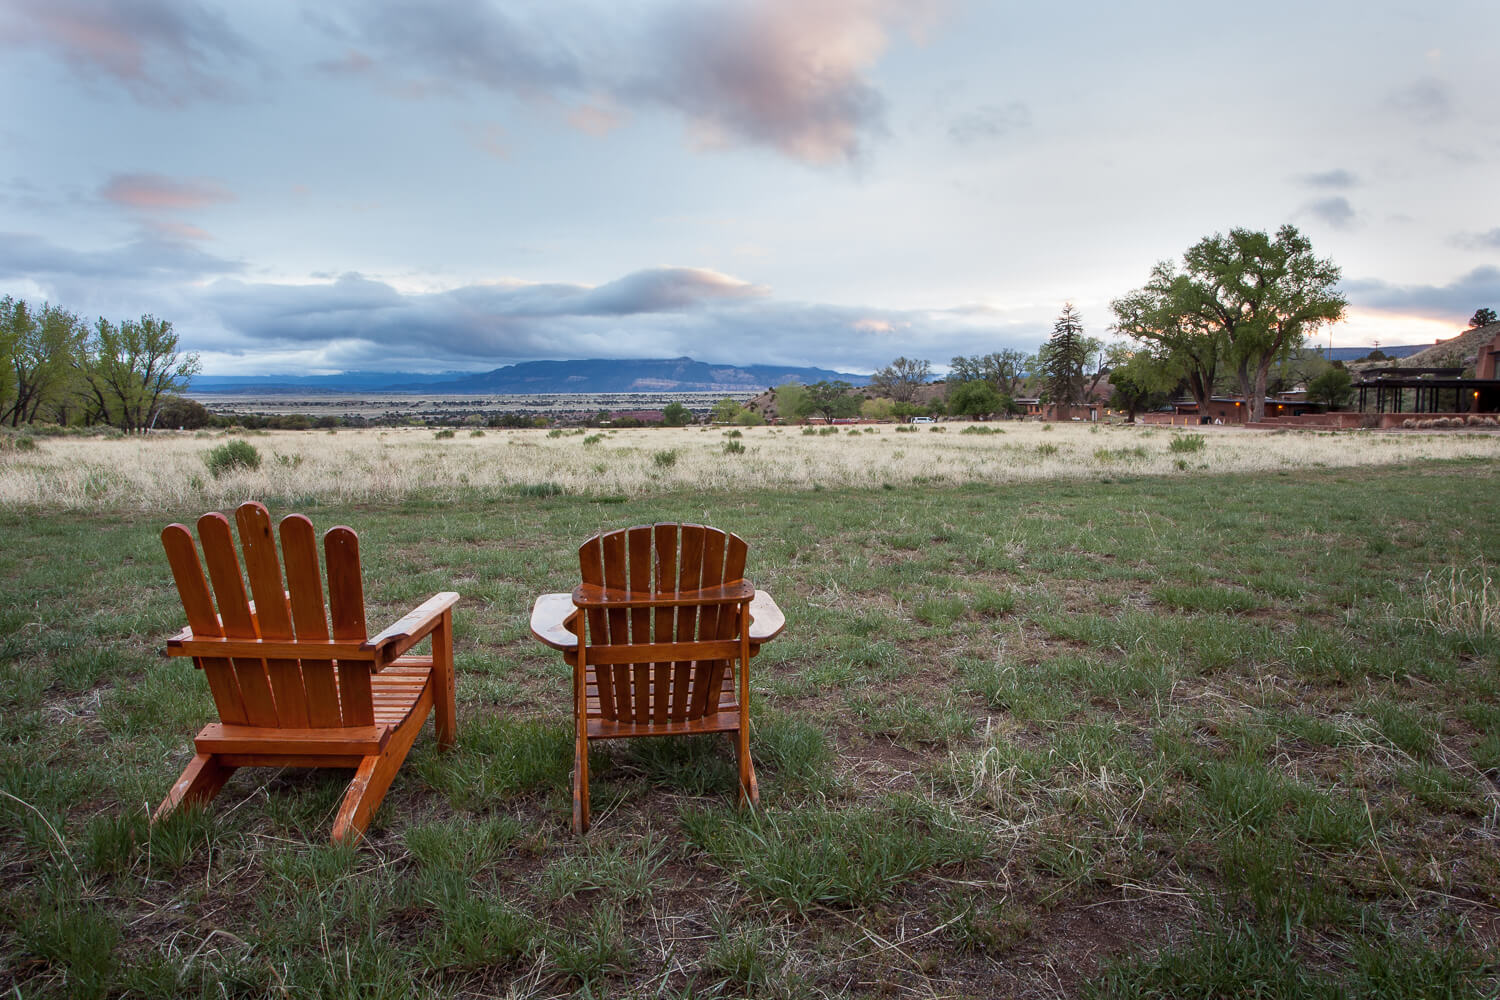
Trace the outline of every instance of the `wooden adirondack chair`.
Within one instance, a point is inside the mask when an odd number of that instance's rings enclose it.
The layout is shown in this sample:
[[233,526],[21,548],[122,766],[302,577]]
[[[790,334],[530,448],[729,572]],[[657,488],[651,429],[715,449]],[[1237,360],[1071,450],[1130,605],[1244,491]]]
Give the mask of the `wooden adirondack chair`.
[[748,745],[748,662],[761,645],[781,632],[786,620],[772,598],[743,579],[748,546],[740,537],[702,525],[666,523],[595,534],[578,549],[582,582],[571,594],[543,594],[536,600],[531,617],[531,632],[541,642],[562,652],[574,669],[575,747],[573,829],[580,834],[589,829],[588,742],[592,739],[723,732],[732,736],[738,757],[740,802],[758,802],[758,788]]
[[[236,768],[244,766],[355,768],[355,773],[334,823],[333,842],[358,842],[429,713],[435,708],[438,747],[446,749],[456,736],[451,611],[460,595],[441,592],[373,638],[367,635],[357,536],[349,527],[334,527],[324,535],[331,626],[325,607],[313,524],[303,515],[290,515],[279,523],[285,582],[266,507],[247,501],[235,513],[252,600],[248,599],[228,519],[215,511],[197,521],[204,559],[201,567],[191,532],[181,524],[168,525],[161,537],[190,626],[167,641],[168,656],[191,656],[206,675],[221,721],[205,726],[195,739],[196,754],[153,816],[158,821],[184,802],[212,800]],[[432,637],[431,656],[403,655],[428,634]]]

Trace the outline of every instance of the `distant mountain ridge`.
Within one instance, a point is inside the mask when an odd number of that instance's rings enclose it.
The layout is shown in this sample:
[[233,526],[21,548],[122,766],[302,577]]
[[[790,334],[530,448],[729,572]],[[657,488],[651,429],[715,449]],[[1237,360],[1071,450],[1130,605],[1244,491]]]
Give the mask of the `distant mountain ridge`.
[[684,357],[668,359],[600,359],[524,362],[477,374],[452,372],[436,375],[410,375],[398,373],[358,372],[321,376],[196,376],[188,390],[193,394],[266,394],[367,392],[510,395],[576,393],[725,392],[753,392],[790,381],[810,383],[822,380],[843,380],[855,385],[868,384],[869,377],[814,367],[763,365],[717,365]]

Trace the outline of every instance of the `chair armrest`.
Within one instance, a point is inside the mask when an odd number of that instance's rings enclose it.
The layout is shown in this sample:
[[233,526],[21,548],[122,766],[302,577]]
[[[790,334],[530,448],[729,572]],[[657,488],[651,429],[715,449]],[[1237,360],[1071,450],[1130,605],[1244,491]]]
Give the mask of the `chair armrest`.
[[593,584],[581,584],[572,592],[572,603],[579,608],[630,609],[735,604],[751,599],[755,592],[750,582],[743,581],[689,591],[634,591],[600,586]]
[[783,613],[772,597],[765,591],[757,590],[750,604],[749,611],[752,619],[749,630],[749,637],[752,644],[759,644],[775,638],[785,627],[786,621]]
[[359,640],[308,640],[286,639],[230,638],[220,636],[196,637],[189,626],[167,640],[166,651],[167,656],[185,656],[214,659],[236,658],[259,659],[333,659],[353,661],[370,661],[376,658],[374,652]]
[[[577,612],[571,594],[554,593],[537,596],[530,617],[530,629],[534,638],[551,648],[566,652],[575,651],[578,645],[578,638],[571,627]],[[750,604],[750,641],[756,645],[769,641],[781,633],[786,625],[784,614],[768,592],[757,590]]]
[[579,638],[569,627],[576,613],[571,594],[565,593],[541,594],[535,601],[530,620],[531,633],[536,639],[552,648],[563,651],[576,650]]
[[461,595],[453,592],[442,592],[434,596],[377,635],[365,641],[362,648],[375,653],[375,669],[379,669],[404,653],[434,630],[440,622],[444,614],[456,604]]

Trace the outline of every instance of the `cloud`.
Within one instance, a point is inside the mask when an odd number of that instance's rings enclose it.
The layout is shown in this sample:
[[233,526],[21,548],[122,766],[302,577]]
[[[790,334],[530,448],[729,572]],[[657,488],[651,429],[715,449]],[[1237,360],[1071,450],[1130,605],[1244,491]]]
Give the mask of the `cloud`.
[[667,312],[693,308],[715,301],[734,301],[761,297],[769,293],[766,289],[708,269],[673,267],[640,271],[591,290],[578,298],[569,311],[589,315],[621,315]]
[[134,98],[148,104],[182,105],[194,99],[222,99],[232,95],[233,87],[217,70],[224,61],[241,61],[249,55],[248,45],[231,29],[222,14],[195,3],[170,0],[133,0],[127,3],[96,0],[10,0],[0,8],[0,47],[48,50],[84,79],[102,78],[122,85]]
[[1375,279],[1348,281],[1342,285],[1352,304],[1366,309],[1414,315],[1458,323],[1465,322],[1477,307],[1500,301],[1500,267],[1481,266],[1445,285],[1397,285]]
[[1460,234],[1452,239],[1455,244],[1466,249],[1483,250],[1500,250],[1500,226],[1485,232]]
[[1452,101],[1450,87],[1443,81],[1434,77],[1423,77],[1390,94],[1387,99],[1387,105],[1414,121],[1423,124],[1432,124],[1445,120],[1451,112]]
[[1333,228],[1343,230],[1351,228],[1356,222],[1356,214],[1348,199],[1342,196],[1332,196],[1311,202],[1304,206],[1303,211],[1316,217]]
[[766,0],[760,3],[678,4],[657,20],[649,48],[663,58],[626,87],[626,93],[644,96],[687,114],[700,141],[713,145],[743,141],[771,147],[791,157],[815,165],[856,159],[870,136],[884,133],[885,99],[862,75],[877,60],[887,44],[886,19],[893,14],[893,6],[868,0]]
[[351,4],[342,23],[320,18],[322,26],[348,43],[344,57],[321,65],[326,71],[360,77],[378,76],[389,87],[413,97],[452,92],[476,86],[521,97],[585,104],[569,116],[574,127],[607,128],[617,124],[612,105],[665,108],[685,116],[694,139],[704,147],[747,144],[770,148],[799,161],[818,165],[854,161],[884,129],[885,99],[866,76],[886,49],[892,25],[919,30],[937,7],[933,0],[736,0],[707,4],[690,0],[668,0],[642,19],[626,20],[614,11],[581,18],[573,8],[541,8],[525,17],[479,0],[449,0],[436,4],[400,0]]
[[100,189],[100,197],[117,205],[149,213],[172,210],[193,209],[235,200],[235,194],[218,182],[206,179],[180,180],[153,173],[114,174]]
[[690,357],[717,363],[813,364],[870,372],[899,355],[937,360],[1012,346],[1032,350],[1046,333],[1042,324],[1018,322],[994,307],[902,310],[776,300],[769,288],[717,270],[684,266],[644,268],[600,284],[506,280],[473,283],[438,291],[407,292],[380,278],[355,273],[299,282],[254,280],[242,263],[208,254],[173,223],[151,224],[135,241],[101,249],[73,249],[32,234],[0,234],[0,286],[27,288],[81,311],[150,312],[173,320],[186,348],[220,359],[218,371],[267,372],[301,368],[430,371],[491,368],[527,359]]
[[1357,185],[1358,179],[1351,171],[1341,168],[1336,168],[1327,171],[1302,175],[1300,178],[1301,182],[1311,187],[1337,189],[1348,189]]
[[244,264],[212,255],[184,241],[149,232],[128,244],[101,250],[72,250],[32,234],[0,233],[0,279],[30,279],[44,285],[51,279],[81,279],[126,281],[153,280],[187,281],[240,272]]
[[954,120],[949,129],[950,138],[962,144],[969,144],[998,141],[1019,131],[1031,128],[1032,120],[1030,109],[1024,103],[1012,102],[1006,105],[986,105],[960,116]]
[[296,357],[320,367],[423,371],[494,367],[526,359],[689,357],[720,363],[834,364],[846,370],[869,371],[901,354],[939,359],[1011,346],[1034,348],[1044,330],[1011,323],[991,311],[945,310],[893,311],[774,300],[767,289],[718,272],[692,268],[652,268],[594,287],[565,282],[473,284],[440,292],[404,294],[385,282],[353,273],[311,284],[256,283],[227,278],[190,291],[182,307],[203,321],[179,326],[192,332],[187,348],[249,358]]
[[596,104],[585,104],[571,111],[567,117],[568,124],[579,131],[592,136],[602,136],[625,124],[625,115],[612,107]]
[[188,223],[156,220],[147,220],[143,225],[144,229],[164,240],[173,241],[206,241],[212,239],[211,234],[201,228]]

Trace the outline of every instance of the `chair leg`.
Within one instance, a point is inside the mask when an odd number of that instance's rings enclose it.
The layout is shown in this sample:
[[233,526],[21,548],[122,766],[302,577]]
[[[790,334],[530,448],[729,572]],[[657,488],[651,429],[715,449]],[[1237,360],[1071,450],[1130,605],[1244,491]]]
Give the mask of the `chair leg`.
[[153,815],[152,822],[159,822],[185,803],[199,802],[206,803],[215,797],[237,768],[223,765],[214,754],[197,753],[178,779]]
[[585,834],[590,827],[588,759],[587,736],[580,732],[575,742],[575,765],[573,771],[573,805],[572,828],[574,833],[580,835]]
[[743,725],[735,734],[735,746],[739,768],[739,804],[743,806],[748,803],[753,806],[759,803],[758,785],[749,749],[748,728]]
[[454,744],[456,733],[455,676],[453,660],[452,627],[452,609],[443,612],[441,625],[432,633],[432,645],[435,730],[439,750],[447,750]]
[[405,723],[391,735],[381,753],[363,758],[342,802],[332,833],[332,842],[356,844],[362,839],[375,812],[400,768],[425,721],[426,713],[419,704]]

